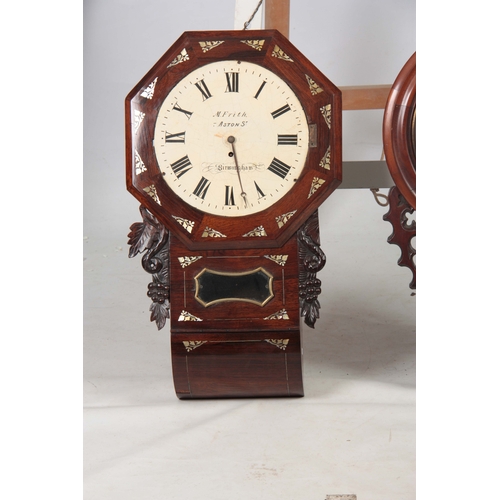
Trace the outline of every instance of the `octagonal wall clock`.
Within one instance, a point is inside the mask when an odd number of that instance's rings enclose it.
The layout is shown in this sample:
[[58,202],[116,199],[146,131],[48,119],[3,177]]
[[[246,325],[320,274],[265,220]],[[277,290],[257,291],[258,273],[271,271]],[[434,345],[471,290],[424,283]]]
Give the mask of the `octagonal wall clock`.
[[143,222],[131,225],[129,257],[142,253],[142,267],[153,276],[149,288],[151,319],[161,329],[170,318],[172,365],[175,390],[179,398],[291,396],[303,396],[302,372],[301,321],[312,328],[319,317],[321,284],[316,275],[327,261],[319,242],[318,207],[341,183],[341,92],[281,34],[274,30],[249,31],[185,32],[126,97],[126,177],[128,190],[139,200]]
[[185,32],[126,97],[126,162],[128,190],[190,249],[205,248],[209,239],[211,248],[282,246],[341,182],[341,92],[284,37],[275,30],[204,32]]

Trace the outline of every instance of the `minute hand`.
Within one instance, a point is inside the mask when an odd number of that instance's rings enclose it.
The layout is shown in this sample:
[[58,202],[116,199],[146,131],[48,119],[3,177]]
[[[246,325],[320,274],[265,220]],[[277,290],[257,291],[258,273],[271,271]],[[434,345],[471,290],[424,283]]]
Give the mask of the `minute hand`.
[[231,145],[235,163],[240,186],[241,190],[241,195],[243,198],[246,207],[248,206],[247,199],[247,195],[243,187],[240,170],[238,162],[237,157],[235,146],[236,138],[233,136],[229,136],[227,140]]

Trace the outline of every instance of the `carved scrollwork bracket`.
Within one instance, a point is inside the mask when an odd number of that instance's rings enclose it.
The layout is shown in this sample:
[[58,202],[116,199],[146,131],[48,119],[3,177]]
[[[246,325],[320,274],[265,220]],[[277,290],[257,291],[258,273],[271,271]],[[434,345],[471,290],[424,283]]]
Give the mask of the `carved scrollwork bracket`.
[[128,235],[130,248],[129,253],[130,258],[134,257],[140,253],[145,252],[142,258],[142,266],[151,275],[153,280],[148,286],[147,295],[153,300],[150,309],[151,315],[150,320],[156,322],[158,330],[162,329],[170,315],[170,288],[169,265],[169,232],[142,204],[139,209],[144,222],[135,223],[130,227],[131,231]]
[[319,315],[320,304],[317,298],[321,292],[321,281],[316,277],[316,273],[322,269],[326,263],[326,256],[320,247],[319,238],[319,225],[318,210],[314,213],[299,230],[297,233],[299,252],[299,298],[301,313],[305,322],[309,327],[314,328],[315,323]]
[[408,215],[414,214],[414,210],[400,192],[395,185],[390,190],[388,195],[389,203],[389,211],[383,216],[383,220],[390,222],[393,228],[393,232],[388,239],[388,243],[398,245],[401,250],[401,256],[398,261],[398,266],[407,267],[411,270],[413,277],[409,286],[412,290],[416,288],[416,268],[415,259],[416,251],[412,244],[412,240],[416,235],[416,220],[408,221]]

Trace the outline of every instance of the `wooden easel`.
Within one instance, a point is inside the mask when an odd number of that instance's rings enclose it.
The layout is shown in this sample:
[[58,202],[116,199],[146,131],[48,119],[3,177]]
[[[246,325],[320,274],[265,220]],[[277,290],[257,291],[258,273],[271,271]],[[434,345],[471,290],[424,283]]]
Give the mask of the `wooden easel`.
[[[343,182],[338,189],[353,188],[368,188],[375,189],[392,187],[394,183],[390,175],[385,161],[355,161],[343,162]],[[339,87],[342,92],[342,111],[384,109],[392,85],[349,86]],[[289,37],[290,4],[290,0],[265,0],[264,4],[265,28],[279,30],[284,36]]]
[[[355,86],[339,87],[342,92],[343,106],[343,110],[357,110],[384,109],[387,101],[391,85],[373,85],[369,86]],[[276,29],[289,39],[290,0],[265,0],[265,28],[270,29]]]

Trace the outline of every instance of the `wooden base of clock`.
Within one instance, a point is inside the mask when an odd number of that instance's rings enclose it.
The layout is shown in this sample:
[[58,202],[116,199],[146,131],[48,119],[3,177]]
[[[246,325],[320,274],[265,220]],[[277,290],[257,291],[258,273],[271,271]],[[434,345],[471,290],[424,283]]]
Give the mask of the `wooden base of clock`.
[[279,249],[233,249],[221,251],[189,251],[175,236],[171,235],[170,249],[171,342],[174,383],[177,395],[181,399],[195,398],[303,396],[301,367],[300,316],[298,292],[298,245],[296,237]]
[[149,285],[148,296],[152,299],[151,318],[161,330],[170,317],[173,376],[176,393],[180,399],[206,398],[303,396],[301,357],[301,318],[312,329],[319,314],[319,297],[321,283],[315,275],[324,266],[326,259],[319,246],[319,232],[317,211],[313,214],[294,236],[279,248],[190,250],[160,224],[153,215],[141,206],[143,222],[132,225],[129,242],[131,257],[143,252],[142,265],[154,280]]
[[209,398],[267,397],[295,396],[299,397],[304,395],[302,380],[300,330],[273,331],[273,339],[269,338],[269,333],[253,332],[231,332],[203,334],[171,333],[173,375],[176,394],[181,399]]

